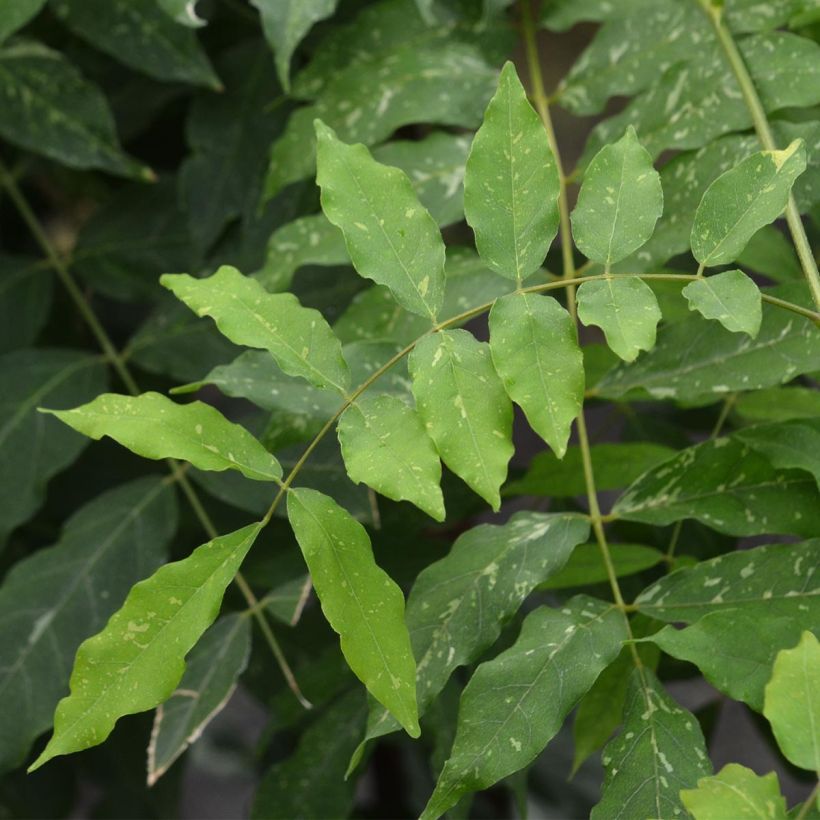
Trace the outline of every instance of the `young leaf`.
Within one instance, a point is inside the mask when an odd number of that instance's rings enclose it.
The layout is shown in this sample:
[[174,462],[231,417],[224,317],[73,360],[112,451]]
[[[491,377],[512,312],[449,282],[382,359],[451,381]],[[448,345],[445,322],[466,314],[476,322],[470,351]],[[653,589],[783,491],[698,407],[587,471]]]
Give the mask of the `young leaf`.
[[749,769],[738,764],[730,763],[723,767],[718,774],[697,780],[697,788],[682,790],[680,796],[684,806],[695,820],[723,820],[730,817],[739,820],[786,820],[786,802],[781,794],[777,775],[774,771],[761,777]]
[[104,742],[119,718],[151,709],[169,698],[185,671],[184,657],[217,616],[225,589],[232,580],[260,530],[260,524],[253,524],[199,546],[188,558],[165,565],[150,577],[134,586],[122,606],[111,618],[101,632],[85,641],[78,650],[70,680],[71,693],[60,702],[55,713],[53,737],[29,770],[33,771],[54,757],[85,749]]
[[224,708],[236,688],[236,682],[247,665],[251,647],[251,622],[247,614],[238,613],[222,617],[209,629],[195,646],[186,660],[186,670],[177,688],[166,701],[158,706],[147,754],[147,784],[152,786],[200,735],[213,718]]
[[643,245],[651,236],[657,221],[663,210],[663,194],[659,175],[652,166],[652,158],[639,142],[635,130],[630,126],[619,141],[601,149],[587,168],[572,217],[572,232],[579,250],[592,261],[602,264],[607,269]]
[[32,741],[50,725],[56,703],[63,697],[75,652],[83,639],[99,631],[123,600],[131,586],[155,570],[165,558],[166,549],[176,529],[177,511],[173,488],[161,479],[149,476],[105,492],[78,510],[67,522],[58,542],[18,562],[6,575],[0,593],[0,692],[4,705],[0,719],[0,771],[7,771],[22,763]]
[[400,399],[390,395],[362,396],[341,415],[338,426],[338,435],[348,474],[355,483],[364,482],[383,495],[394,500],[408,500],[439,522],[445,519],[444,502],[440,487],[441,467],[438,455],[417,414]]
[[250,0],[260,12],[264,34],[274,51],[278,78],[285,92],[290,91],[290,64],[292,55],[299,44],[315,23],[332,15],[339,0],[281,0]]
[[215,408],[198,401],[180,405],[158,393],[149,392],[136,397],[113,394],[102,394],[89,403],[70,410],[60,411],[46,410],[74,429],[95,440],[108,436],[139,455],[153,459],[174,458],[184,460],[201,469],[219,471],[235,468],[248,478],[263,481],[275,481],[282,477],[282,469],[275,457],[266,451],[262,444],[240,425],[230,422]]
[[754,338],[759,332],[762,320],[762,303],[760,291],[754,281],[740,270],[731,270],[691,282],[681,291],[689,303],[690,310],[696,310],[707,319],[716,319],[728,330],[734,332],[743,332]]
[[270,294],[256,281],[230,266],[222,266],[208,279],[196,279],[186,274],[164,274],[159,281],[170,290],[199,316],[208,315],[212,317],[223,334],[235,343],[268,350],[286,374],[303,377],[318,387],[332,387],[343,394],[349,385],[349,371],[341,352],[341,345],[320,313],[313,309],[302,307],[296,297],[289,293]]
[[742,441],[767,458],[772,465],[781,469],[800,469],[811,473],[820,488],[820,418],[808,418],[801,420],[782,423],[756,426],[739,431],[736,435]]
[[301,488],[288,492],[288,516],[310,572],[325,615],[332,628],[340,635],[342,650],[352,671],[360,678],[372,695],[390,711],[413,738],[419,736],[418,717],[415,688],[415,663],[404,618],[404,599],[400,589],[375,563],[369,538],[365,529],[331,498],[313,490]]
[[542,607],[529,614],[524,621],[519,638],[512,647],[478,668],[463,693],[459,713],[458,727],[453,749],[422,816],[426,820],[439,817],[457,802],[463,794],[488,787],[529,764],[558,732],[566,716],[604,668],[616,657],[627,634],[623,615],[612,606],[585,596],[577,596],[560,611]]
[[150,170],[123,152],[117,138],[113,116],[101,91],[85,79],[61,54],[32,41],[19,41],[0,48],[0,94],[4,101],[0,117],[0,136],[12,143],[44,155],[68,166],[81,169],[98,168],[115,174],[146,179],[154,176]]
[[560,186],[556,164],[543,124],[529,102],[512,63],[508,61],[501,72],[497,92],[488,105],[482,126],[475,135],[466,166],[464,203],[466,219],[475,234],[477,248],[484,262],[497,273],[520,282],[541,265],[558,228],[558,195]]
[[251,811],[251,820],[290,820],[297,817],[307,820],[324,820],[331,817],[347,817],[352,809],[355,786],[355,780],[345,780],[344,774],[347,761],[360,733],[367,711],[367,703],[360,688],[346,693],[329,706],[302,735],[298,746],[293,755],[273,765],[262,778]]
[[0,418],[4,419],[0,436],[0,460],[4,466],[0,474],[0,547],[15,527],[28,519],[42,503],[48,481],[74,462],[86,445],[86,441],[52,419],[45,419],[36,411],[39,404],[46,403],[52,406],[70,406],[90,399],[106,388],[106,368],[101,360],[84,352],[67,349],[32,349],[14,351],[0,357]]
[[488,345],[478,342],[467,330],[441,331],[424,337],[410,355],[408,364],[413,382],[412,387],[418,411],[445,464],[496,510],[500,507],[499,489],[507,474],[507,465],[514,451],[511,439],[512,407],[501,382],[492,365]]
[[769,721],[778,744],[785,757],[796,766],[815,772],[820,771],[820,743],[818,739],[818,727],[820,723],[820,643],[813,633],[806,629],[795,648],[781,651],[775,660],[772,677],[765,689],[765,702],[763,712]]
[[653,673],[647,667],[633,671],[626,700],[622,732],[605,747],[602,759],[606,773],[601,801],[592,809],[591,820],[609,820],[616,817],[672,817],[681,814],[683,809],[679,796],[680,789],[694,786],[698,778],[712,773],[702,732],[695,717],[677,705],[666,693]]
[[51,4],[54,11],[73,33],[126,65],[160,80],[175,81],[221,89],[221,85],[193,31],[174,22],[158,6],[156,0],[58,0]]
[[537,294],[517,293],[503,297],[494,303],[489,316],[490,348],[495,368],[502,380],[508,395],[522,408],[531,426],[550,446],[560,459],[565,453],[572,423],[581,411],[584,389],[583,357],[577,339],[577,333],[570,315],[554,298]]
[[735,700],[744,702],[760,713],[763,709],[764,687],[771,677],[774,660],[779,650],[794,646],[800,637],[800,622],[786,617],[760,617],[763,610],[752,612],[741,609],[722,608],[706,615],[689,627],[680,630],[668,625],[652,636],[651,640],[672,657],[688,661],[698,666],[706,679],[719,690]]
[[444,291],[444,245],[435,222],[419,202],[410,182],[403,171],[378,164],[362,144],[347,145],[338,139],[332,129],[317,120],[317,183],[321,189],[322,208],[330,221],[342,230],[350,257],[359,274],[388,287],[404,308],[434,321],[442,304]]
[[[443,689],[455,669],[474,661],[496,641],[504,624],[515,614],[532,590],[562,568],[576,546],[588,537],[590,524],[577,515],[517,512],[503,525],[479,525],[469,530],[457,539],[448,555],[424,569],[418,576],[409,595],[406,616],[415,655],[418,659],[416,683],[419,712],[423,714]],[[351,763],[354,768],[366,741],[393,732],[399,727],[384,709],[371,709],[365,740]]]
[[640,611],[653,618],[665,621],[691,623],[708,614],[722,610],[740,610],[754,618],[764,613],[766,618],[787,617],[807,629],[815,627],[820,617],[820,595],[814,577],[820,538],[794,544],[774,544],[726,554],[688,568],[682,568],[654,583],[637,597],[635,603]]
[[815,482],[803,473],[795,471],[778,472],[767,460],[734,437],[721,437],[680,451],[675,457],[649,470],[636,480],[616,502],[612,512],[625,519],[663,525],[687,518],[694,518],[721,532],[736,535],[755,535],[779,532],[810,537],[820,530],[820,496]]
[[579,319],[586,325],[595,325],[603,330],[609,347],[626,362],[633,362],[641,350],[651,350],[655,344],[657,324],[662,317],[655,294],[649,286],[636,276],[621,278],[609,278],[581,283],[577,293]]
[[783,151],[764,151],[749,157],[714,181],[705,192],[696,212],[691,234],[692,252],[700,263],[708,267],[732,262],[740,255],[749,240],[760,228],[776,219],[785,208],[794,180],[806,169],[806,151],[802,140],[796,140]]

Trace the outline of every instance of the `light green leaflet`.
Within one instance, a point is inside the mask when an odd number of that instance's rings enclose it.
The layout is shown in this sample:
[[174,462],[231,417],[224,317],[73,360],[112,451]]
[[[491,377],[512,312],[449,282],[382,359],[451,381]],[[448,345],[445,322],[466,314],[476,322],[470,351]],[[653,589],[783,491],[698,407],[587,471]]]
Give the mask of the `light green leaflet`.
[[815,481],[800,471],[778,471],[763,457],[735,438],[721,437],[680,451],[675,457],[653,468],[637,479],[616,502],[612,512],[624,519],[659,525],[665,525],[686,518],[694,518],[721,532],[736,535],[758,535],[764,533],[787,533],[809,537],[820,531],[820,495]]
[[718,774],[697,780],[697,788],[681,790],[681,799],[685,807],[695,820],[725,820],[729,818],[736,820],[787,820],[786,802],[781,794],[777,775],[774,771],[760,777],[749,769],[738,764],[730,763],[723,767]]
[[531,426],[550,446],[560,459],[565,453],[572,423],[581,411],[585,380],[582,354],[578,343],[575,325],[567,311],[552,297],[537,294],[517,293],[502,297],[494,303],[489,316],[490,348],[494,365],[508,394],[523,410]]
[[618,142],[604,147],[596,155],[585,172],[576,207],[571,215],[573,236],[580,251],[592,261],[602,264],[607,269],[643,245],[651,236],[657,221],[663,210],[663,195],[659,173],[653,168],[651,157],[641,144],[634,129],[630,126]]
[[440,487],[441,466],[437,452],[415,411],[400,399],[390,395],[360,397],[341,415],[337,430],[347,471],[353,481],[357,483],[364,482],[383,495],[394,500],[408,500],[439,522],[445,519],[444,501]]
[[723,608],[705,615],[687,628],[679,630],[672,626],[665,627],[649,638],[666,653],[676,658],[688,661],[698,666],[706,679],[720,691],[760,712],[763,708],[764,688],[771,676],[773,664],[778,651],[795,645],[799,639],[801,629],[800,622],[807,620],[772,616],[761,607],[757,612],[740,609]]
[[186,670],[177,688],[166,701],[158,706],[147,755],[148,785],[152,786],[201,734],[204,729],[225,706],[236,688],[237,679],[246,668],[251,648],[251,622],[248,613],[235,613],[219,619],[203,636],[195,646],[186,660]]
[[[504,624],[517,612],[524,600],[535,587],[561,570],[577,545],[589,536],[589,523],[578,515],[518,512],[504,525],[479,525],[467,531],[457,539],[448,555],[424,569],[418,576],[409,595],[406,619],[418,665],[416,682],[419,710],[422,715],[443,689],[455,669],[475,660],[496,641]],[[383,708],[373,708],[370,715],[365,739],[351,762],[351,768],[356,766],[367,741],[394,731],[399,727]]]
[[[599,544],[581,544],[575,549],[565,567],[561,571],[539,586],[539,589],[560,589],[583,586],[596,583],[607,582],[608,572],[603,560]],[[665,559],[663,555],[658,549],[637,544],[609,543],[609,550],[611,563],[617,577],[623,577],[635,574],[656,565]]]
[[[87,401],[107,388],[106,364],[97,357],[86,352],[67,349],[23,349],[0,355],[0,385],[0,461],[4,465],[0,475],[0,547],[14,528],[28,519],[42,503],[48,481],[75,461],[88,442],[52,419],[45,419],[36,412],[41,403],[57,407],[72,406],[80,402]],[[11,327],[15,329],[17,317],[13,315]]]
[[586,326],[595,325],[603,330],[609,347],[626,362],[633,362],[641,350],[651,350],[655,343],[657,325],[662,317],[655,294],[649,286],[638,277],[623,277],[583,282],[577,291],[578,317]]
[[[527,472],[522,478],[505,486],[504,495],[535,495],[569,497],[585,494],[586,488],[583,470],[581,449],[575,445],[568,448],[561,461],[554,453],[546,452],[536,454],[531,461]],[[622,488],[629,484],[650,468],[672,457],[676,452],[671,448],[647,442],[625,442],[619,443],[594,445],[589,449],[598,490],[610,490]]]
[[184,460],[201,469],[219,471],[235,468],[248,478],[263,481],[275,481],[282,477],[282,470],[277,460],[244,428],[227,420],[217,409],[198,401],[180,405],[158,393],[148,392],[136,397],[113,394],[102,394],[89,403],[67,411],[47,411],[74,429],[96,440],[108,436],[139,455],[153,459],[174,458]]
[[49,5],[72,32],[126,65],[161,80],[184,82],[221,90],[221,85],[193,31],[173,21],[158,7],[157,0],[57,0]]
[[797,468],[812,473],[820,488],[820,418],[808,418],[779,424],[762,425],[744,429],[736,433],[739,439],[766,457],[775,467],[783,469]]
[[680,707],[669,697],[651,670],[643,668],[633,672],[626,699],[622,732],[605,747],[602,758],[605,769],[605,779],[601,801],[592,809],[591,820],[631,820],[635,818],[670,818],[681,814],[683,809],[679,796],[680,789],[694,786],[698,778],[712,773],[702,732],[695,717]]
[[118,141],[113,117],[103,93],[88,81],[58,53],[34,42],[18,41],[0,48],[0,93],[4,101],[0,117],[0,136],[14,144],[46,156],[68,166],[81,169],[97,168],[123,176],[153,178],[152,171],[124,153]]
[[167,700],[185,672],[184,658],[218,614],[225,589],[232,580],[260,530],[260,524],[252,524],[227,535],[221,536],[197,548],[188,558],[164,565],[154,575],[132,587],[122,607],[114,614],[101,632],[85,641],[78,650],[70,682],[71,693],[60,702],[55,713],[54,733],[45,749],[28,771],[37,769],[53,757],[79,751],[101,743],[107,738],[119,717],[150,709]]
[[507,475],[507,465],[514,451],[511,440],[512,406],[491,361],[489,345],[479,342],[466,330],[450,330],[426,336],[419,342],[410,356],[408,364],[413,382],[412,387],[418,412],[444,463],[496,510],[500,507],[499,489]]
[[680,569],[663,578],[640,593],[635,602],[640,612],[661,621],[692,623],[711,613],[722,610],[741,610],[753,617],[763,612],[766,618],[787,617],[809,629],[820,622],[820,594],[815,577],[820,538],[794,544],[774,544],[731,553],[700,563],[693,567]]
[[696,259],[706,267],[730,263],[738,257],[750,239],[759,229],[775,220],[784,211],[794,180],[806,169],[806,151],[802,140],[794,140],[789,147],[781,151],[766,151],[754,154],[716,179],[705,192],[696,212],[691,235],[692,252]]
[[186,274],[164,274],[160,281],[199,316],[208,315],[212,317],[223,334],[235,343],[268,350],[285,373],[305,378],[318,387],[332,387],[344,394],[349,384],[349,372],[341,352],[341,345],[320,313],[313,309],[302,307],[296,297],[289,293],[270,294],[259,283],[230,266],[222,266],[208,279],[196,279]]
[[342,230],[351,260],[360,274],[388,287],[401,305],[412,312],[435,320],[444,299],[444,245],[435,222],[419,201],[406,174],[400,170],[378,164],[363,145],[347,145],[339,140],[331,129],[317,120],[316,129],[318,143],[317,166],[317,183],[321,189],[322,207],[329,220]]
[[[745,335],[729,332],[718,323],[704,321],[700,315],[692,315],[683,321],[661,327],[656,347],[631,365],[620,365],[609,372],[592,391],[595,396],[619,399],[635,390],[656,400],[671,399],[690,402],[713,402],[734,391],[754,390],[784,383],[803,373],[820,370],[820,330],[810,322],[772,305],[764,304],[761,330],[753,341]],[[796,296],[800,291],[778,289],[774,294],[786,298]]]
[[820,679],[820,641],[808,630],[803,633],[799,643],[792,649],[780,651],[775,661],[772,677],[765,690],[765,703],[763,711],[770,723],[779,747],[787,759],[796,766],[815,772],[820,771]]
[[474,138],[466,166],[464,204],[466,219],[475,234],[477,248],[484,262],[497,273],[520,282],[541,265],[558,228],[558,195],[560,186],[556,164],[543,124],[529,102],[512,63],[507,62],[501,72],[498,88],[485,113],[483,123]]
[[4,40],[27,23],[31,19],[36,16],[45,5],[48,0],[0,0],[0,41]]
[[342,650],[351,669],[362,681],[372,695],[390,711],[412,737],[419,736],[415,683],[416,667],[404,618],[404,599],[400,589],[375,563],[369,538],[365,529],[331,498],[313,490],[300,488],[288,492],[288,516],[310,572],[324,613],[332,628],[340,635]]
[[743,332],[754,338],[759,332],[762,320],[762,303],[760,291],[754,281],[740,270],[731,270],[690,282],[681,292],[688,301],[691,310],[696,310],[706,318],[718,320],[727,330],[734,332]]
[[167,546],[176,529],[177,513],[173,487],[158,477],[140,479],[107,491],[82,507],[68,520],[58,542],[18,562],[6,575],[0,591],[0,695],[5,706],[0,715],[0,771],[6,772],[22,763],[32,741],[50,725],[56,703],[65,693],[74,655],[82,639],[102,629],[109,616],[116,610],[132,585],[154,571],[165,558]]
[[627,635],[624,616],[609,604],[584,596],[576,596],[560,611],[542,607],[531,613],[524,621],[519,638],[511,648],[478,667],[462,695],[456,736],[451,753],[422,817],[426,820],[440,817],[466,793],[486,788],[526,766],[539,754],[560,728],[566,716],[603,670],[617,655]]
[[333,817],[348,817],[352,809],[356,783],[354,779],[345,780],[344,774],[347,761],[360,733],[367,712],[367,702],[361,689],[353,689],[335,700],[302,734],[296,751],[289,757],[276,763],[267,771],[259,784],[250,815],[253,820],[290,820],[297,817],[307,820],[326,820]]
[[252,4],[260,11],[265,36],[275,53],[277,73],[282,86],[286,92],[290,90],[290,64],[292,55],[296,48],[315,23],[332,15],[339,0],[252,0]]

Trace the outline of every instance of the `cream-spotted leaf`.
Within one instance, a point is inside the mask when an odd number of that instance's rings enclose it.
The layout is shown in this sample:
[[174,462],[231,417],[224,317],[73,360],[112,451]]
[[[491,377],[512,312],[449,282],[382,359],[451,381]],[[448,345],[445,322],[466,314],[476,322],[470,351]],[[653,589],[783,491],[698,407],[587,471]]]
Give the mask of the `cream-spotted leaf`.
[[322,208],[330,221],[342,230],[351,260],[360,274],[388,287],[401,305],[410,311],[435,321],[444,297],[444,245],[435,221],[420,203],[409,179],[404,172],[376,162],[362,144],[347,145],[324,123],[316,121],[317,147],[317,183],[321,189]]
[[684,810],[679,795],[681,789],[694,787],[699,778],[712,773],[704,738],[696,717],[672,700],[650,669],[644,667],[633,671],[626,698],[622,731],[603,750],[602,761],[606,770],[601,801],[592,809],[591,820],[610,820],[642,817],[661,818],[680,816]]
[[266,450],[262,444],[243,427],[229,421],[215,408],[198,401],[181,405],[158,393],[148,392],[135,397],[116,394],[102,394],[89,403],[70,410],[47,411],[74,429],[95,440],[108,436],[139,455],[153,459],[175,458],[187,461],[200,469],[218,471],[233,469],[252,479],[263,481],[275,481],[282,477],[282,469],[276,458]]
[[568,312],[552,297],[537,294],[517,293],[497,299],[489,313],[490,347],[494,365],[508,394],[523,410],[531,426],[550,446],[560,459],[565,454],[572,423],[581,411],[584,389],[584,366],[575,326]]
[[630,276],[619,278],[608,278],[581,283],[577,293],[578,316],[585,325],[595,325],[603,330],[609,347],[626,362],[633,362],[640,352],[651,350],[655,344],[657,325],[662,317],[656,296],[650,287],[638,277]]
[[441,464],[434,446],[415,411],[399,398],[389,395],[359,397],[340,417],[338,427],[338,435],[347,471],[353,481],[365,483],[383,495],[394,500],[408,500],[439,522],[445,519],[444,501],[440,487]]
[[762,302],[760,290],[753,280],[740,270],[731,270],[698,279],[689,283],[682,291],[689,304],[691,310],[696,310],[707,319],[716,319],[728,330],[734,332],[743,332],[754,338],[759,332],[762,320]]
[[60,702],[55,713],[54,733],[45,749],[29,769],[35,770],[54,757],[82,750],[103,743],[120,717],[148,710],[165,701],[173,692],[185,672],[184,658],[217,616],[226,587],[233,579],[260,530],[260,524],[252,524],[232,533],[218,537],[199,547],[185,559],[164,565],[151,576],[133,587],[121,608],[115,613],[101,632],[85,641],[78,649],[70,681],[71,693]]
[[401,590],[374,561],[370,540],[365,529],[330,497],[310,489],[300,488],[288,492],[288,516],[308,567],[325,616],[333,629],[340,635],[342,650],[351,669],[362,681],[373,696],[389,710],[412,737],[419,735],[415,682],[416,666],[404,617],[405,602]]
[[475,234],[477,248],[484,262],[497,273],[520,282],[541,265],[558,228],[558,195],[560,187],[556,163],[542,122],[528,100],[513,63],[507,62],[501,72],[498,88],[485,113],[483,123],[474,138],[466,166],[464,204],[466,217]]
[[511,439],[512,405],[492,364],[489,347],[464,330],[451,330],[426,336],[416,346],[409,359],[412,387],[418,412],[444,463],[495,509],[500,507],[500,487],[507,475],[507,466],[514,450]]
[[613,606],[586,596],[576,596],[560,610],[542,607],[529,614],[523,623],[520,635],[512,647],[477,668],[461,697],[456,736],[451,753],[422,816],[424,820],[440,817],[466,793],[486,788],[528,765],[557,733],[567,715],[605,667],[616,657],[627,634],[624,616]]
[[749,157],[717,178],[706,190],[696,212],[691,235],[692,251],[696,259],[706,267],[730,263],[738,257],[754,234],[761,228],[775,220],[783,211],[796,178],[805,171],[807,160],[803,140],[794,140],[785,150],[760,152]]
[[[775,659],[772,677],[766,687],[763,712],[770,723],[779,747],[787,759],[796,766],[814,772],[820,771],[820,656],[820,642],[811,631],[806,630],[794,648],[782,650]],[[817,629],[816,621],[812,628]]]
[[635,130],[630,126],[619,141],[601,149],[586,170],[576,206],[571,215],[573,236],[580,251],[591,260],[608,268],[642,246],[652,235],[655,225],[663,210],[663,194],[659,175],[652,165],[652,158],[639,141]]
[[268,350],[285,373],[305,378],[318,387],[331,387],[344,394],[349,384],[349,371],[342,355],[340,343],[321,314],[317,310],[303,307],[295,296],[289,293],[269,294],[261,284],[230,266],[223,266],[207,279],[197,279],[186,274],[167,274],[161,277],[161,284],[170,290],[199,316],[211,316],[222,333],[234,343]]
[[698,779],[696,788],[681,790],[681,801],[694,820],[724,820],[729,817],[738,820],[787,820],[786,802],[780,791],[777,773],[771,772],[762,776],[739,764],[731,763],[725,766],[715,775]]

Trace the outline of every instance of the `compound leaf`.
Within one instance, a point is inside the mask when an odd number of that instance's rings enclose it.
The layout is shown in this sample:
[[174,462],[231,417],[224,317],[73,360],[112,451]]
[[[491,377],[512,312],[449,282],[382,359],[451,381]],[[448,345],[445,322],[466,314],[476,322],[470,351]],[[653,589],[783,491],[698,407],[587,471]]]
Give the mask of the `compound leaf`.
[[114,614],[100,633],[88,639],[79,647],[70,681],[71,693],[60,702],[55,713],[54,733],[47,746],[28,771],[33,771],[54,757],[82,750],[103,743],[120,717],[145,711],[159,705],[173,693],[185,670],[184,658],[218,614],[225,589],[234,577],[260,530],[260,524],[252,524],[232,533],[218,537],[199,547],[187,558],[163,566],[150,577],[134,586],[120,609]]
[[439,522],[445,519],[444,501],[440,487],[441,465],[437,452],[415,411],[399,398],[389,395],[359,397],[339,418],[338,435],[348,474],[355,483],[364,482],[383,495],[394,500],[408,500]]
[[612,605],[584,596],[576,596],[560,611],[542,607],[529,614],[523,623],[519,638],[511,648],[478,667],[462,695],[456,736],[451,753],[421,818],[437,818],[455,804],[463,794],[488,787],[529,764],[558,732],[566,716],[603,670],[617,655],[627,635],[624,617]]
[[802,140],[794,140],[789,147],[781,151],[765,151],[748,157],[735,167],[718,177],[706,190],[696,212],[691,235],[692,251],[696,259],[706,267],[729,263],[737,258],[753,235],[762,227],[775,220],[784,210],[794,181],[806,168],[806,151]]
[[449,330],[426,336],[417,344],[409,359],[413,393],[419,414],[444,463],[495,509],[500,507],[499,489],[506,477],[508,463],[514,449],[511,441],[512,407],[502,384],[491,363],[489,345],[479,342],[466,330]]
[[641,350],[651,350],[655,344],[657,324],[662,317],[655,294],[649,286],[638,277],[630,276],[621,278],[609,278],[582,283],[577,292],[578,316],[585,325],[595,325],[603,330],[609,347],[626,362],[633,362]]
[[743,332],[754,338],[759,332],[762,320],[762,303],[760,291],[755,282],[740,270],[730,270],[691,282],[681,291],[689,303],[690,310],[696,310],[707,319],[716,319],[728,330],[734,332]]
[[317,120],[318,162],[317,182],[321,189],[322,207],[329,220],[342,230],[350,257],[359,274],[389,287],[403,308],[434,320],[444,300],[444,245],[435,222],[418,199],[405,172],[377,163],[362,144],[347,145],[338,139],[332,130]]
[[702,732],[695,717],[677,705],[664,690],[652,671],[646,668],[633,671],[626,699],[622,732],[605,747],[602,758],[605,769],[605,779],[601,801],[592,809],[591,820],[644,817],[672,817],[681,814],[683,810],[679,795],[681,789],[695,786],[698,778],[712,773]]
[[0,48],[0,94],[4,101],[0,118],[0,135],[12,143],[41,154],[68,166],[81,169],[96,168],[115,174],[146,179],[154,177],[150,170],[124,153],[118,142],[113,117],[103,94],[58,53],[32,41],[19,41]]
[[785,757],[796,766],[815,772],[820,771],[820,738],[817,733],[820,722],[820,643],[813,633],[806,629],[795,648],[782,650],[775,659],[772,677],[765,689],[765,700],[763,712],[769,721],[778,744]]
[[553,298],[537,294],[517,293],[497,299],[489,313],[490,347],[494,365],[508,394],[523,410],[531,426],[550,446],[560,459],[565,453],[572,423],[581,411],[584,389],[584,365],[574,323],[566,310]]
[[152,787],[193,742],[198,739],[205,728],[225,706],[235,690],[237,680],[247,666],[251,648],[251,623],[248,614],[236,613],[221,618],[211,626],[195,646],[186,660],[186,670],[177,688],[166,701],[158,706],[147,755],[147,784]]
[[242,426],[228,421],[216,408],[198,401],[180,405],[158,393],[148,392],[136,397],[113,394],[102,394],[89,403],[67,411],[47,411],[74,429],[96,440],[108,436],[139,455],[152,459],[175,458],[187,461],[200,469],[219,471],[235,468],[248,478],[263,481],[274,481],[282,477],[282,469],[275,457]]
[[723,767],[718,774],[697,780],[697,788],[681,790],[681,799],[685,807],[695,820],[722,820],[729,817],[739,820],[786,820],[786,802],[781,794],[777,774],[773,771],[761,777],[742,765],[731,763]]
[[99,631],[124,599],[131,586],[155,570],[164,559],[167,546],[176,529],[177,511],[172,487],[160,478],[150,477],[137,480],[108,491],[82,507],[68,520],[57,543],[17,563],[6,576],[0,591],[0,695],[5,705],[0,718],[0,772],[20,765],[32,741],[50,726],[56,704],[64,694],[75,652],[83,639]]
[[643,245],[651,236],[657,221],[663,210],[663,195],[659,173],[653,168],[651,157],[639,142],[635,130],[630,126],[618,142],[604,147],[595,156],[586,170],[576,206],[572,214],[572,233],[579,250],[592,261],[602,264],[607,269]]
[[475,233],[477,249],[486,265],[501,275],[521,282],[541,265],[558,228],[558,195],[560,187],[556,163],[543,125],[528,100],[513,63],[507,62],[501,72],[498,88],[485,113],[483,123],[474,138],[466,166],[464,204],[466,218]]
[[290,293],[271,294],[257,281],[240,273],[236,268],[224,265],[208,279],[196,279],[187,274],[164,274],[159,281],[197,314],[211,316],[222,333],[234,343],[268,350],[286,374],[303,377],[318,387],[333,387],[342,394],[347,390],[350,378],[348,368],[342,355],[340,343],[321,314],[316,310],[301,306],[296,296]]
[[288,492],[288,516],[310,572],[324,613],[332,628],[340,635],[342,650],[352,671],[360,678],[373,696],[391,712],[412,737],[419,736],[415,683],[416,667],[404,618],[404,599],[400,589],[374,561],[370,541],[365,529],[331,498],[313,490],[300,488]]

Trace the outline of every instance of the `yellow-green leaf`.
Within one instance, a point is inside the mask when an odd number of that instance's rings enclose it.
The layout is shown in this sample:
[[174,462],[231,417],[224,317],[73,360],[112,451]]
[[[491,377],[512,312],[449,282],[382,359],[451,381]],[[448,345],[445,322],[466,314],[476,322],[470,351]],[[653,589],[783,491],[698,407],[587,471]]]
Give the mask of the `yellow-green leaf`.
[[755,282],[740,270],[731,270],[690,282],[682,291],[688,302],[691,310],[696,310],[706,318],[717,320],[729,331],[746,333],[753,338],[757,336],[762,322],[762,301],[760,291]]
[[749,769],[739,764],[729,763],[716,775],[698,779],[697,788],[682,790],[680,796],[685,807],[695,820],[778,820],[786,820],[786,804],[780,790],[777,774],[773,771],[764,776],[759,776]]

